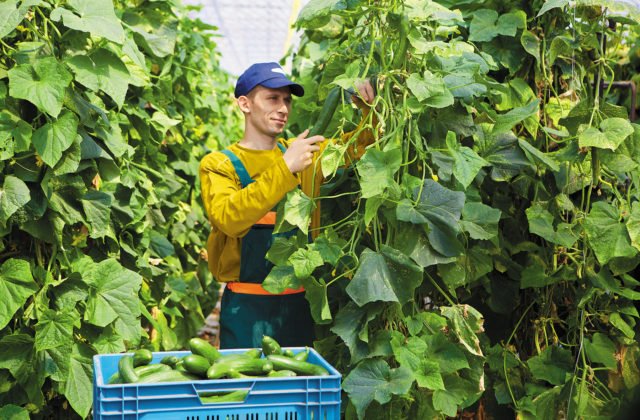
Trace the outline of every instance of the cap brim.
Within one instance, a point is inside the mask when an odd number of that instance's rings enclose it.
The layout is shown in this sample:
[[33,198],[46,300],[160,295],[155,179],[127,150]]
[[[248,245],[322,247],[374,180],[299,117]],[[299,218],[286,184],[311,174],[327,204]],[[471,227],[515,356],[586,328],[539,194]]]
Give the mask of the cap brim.
[[304,96],[304,90],[302,86],[288,80],[284,80],[281,78],[276,78],[261,82],[260,85],[269,88],[273,88],[275,89],[283,87],[289,87],[292,94],[296,96],[300,97]]

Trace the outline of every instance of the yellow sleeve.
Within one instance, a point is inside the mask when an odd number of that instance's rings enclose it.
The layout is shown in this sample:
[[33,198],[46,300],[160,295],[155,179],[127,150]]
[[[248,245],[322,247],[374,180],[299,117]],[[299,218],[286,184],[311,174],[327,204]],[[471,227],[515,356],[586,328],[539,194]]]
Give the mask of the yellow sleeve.
[[263,171],[256,180],[245,188],[241,188],[240,183],[231,162],[227,156],[217,151],[205,156],[200,165],[200,174],[202,194],[202,198],[210,223],[221,232],[230,237],[235,238],[244,236],[250,228],[254,224],[269,211],[290,191],[298,185],[298,178],[292,174],[282,158],[275,160],[274,165]]

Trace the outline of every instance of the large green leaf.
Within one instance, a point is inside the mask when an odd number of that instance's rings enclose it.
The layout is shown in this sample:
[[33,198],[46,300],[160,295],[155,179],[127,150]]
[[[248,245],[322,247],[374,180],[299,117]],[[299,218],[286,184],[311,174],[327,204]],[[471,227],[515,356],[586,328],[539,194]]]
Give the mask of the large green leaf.
[[293,267],[295,275],[300,279],[302,279],[310,276],[316,268],[322,266],[324,263],[322,256],[318,251],[310,250],[304,248],[300,248],[290,256],[289,261]]
[[378,304],[367,305],[366,307],[359,307],[353,302],[348,302],[345,306],[340,309],[336,315],[334,325],[331,327],[331,331],[340,337],[349,349],[351,357],[351,363],[355,363],[369,354],[369,348],[367,344],[364,340],[368,335],[368,323],[372,320],[379,314],[383,307]]
[[584,223],[584,228],[586,232],[589,243],[594,251],[600,264],[605,264],[615,257],[634,257],[638,252],[632,245],[626,226],[620,222],[620,218],[619,209],[604,201],[600,201],[593,204],[592,208]]
[[56,118],[60,113],[65,93],[65,89],[70,83],[72,79],[72,75],[66,69],[64,65],[60,63],[53,57],[47,57],[36,60],[33,64],[22,64],[14,67],[8,71],[10,95],[16,98],[27,100],[35,105],[43,112],[45,112]]
[[356,166],[361,179],[360,182],[362,193],[362,197],[367,198],[382,194],[386,189],[392,186],[395,182],[393,177],[400,167],[402,160],[402,151],[398,148],[383,151],[371,148],[367,150],[363,157],[359,160]]
[[449,131],[447,134],[446,141],[447,147],[454,160],[453,173],[456,179],[462,184],[465,189],[469,186],[482,167],[491,165],[482,158],[474,151],[470,147],[462,146],[457,141],[455,133]]
[[516,108],[504,114],[500,114],[496,116],[496,120],[493,129],[493,134],[502,133],[512,129],[517,124],[525,120],[530,117],[538,115],[540,101],[537,99],[524,106]]
[[458,338],[467,351],[474,355],[483,357],[482,351],[477,334],[484,332],[482,315],[472,307],[468,305],[455,305],[457,306],[443,307],[440,308],[442,315],[448,319],[452,331]]
[[394,247],[404,253],[419,265],[424,268],[438,264],[445,264],[456,261],[456,257],[445,257],[433,249],[429,242],[425,232],[407,224],[403,225],[397,236],[397,240]]
[[468,233],[471,238],[478,240],[490,240],[498,235],[498,226],[501,216],[501,211],[481,203],[471,202],[464,203],[462,214],[462,220],[461,224]]
[[[415,209],[426,221],[428,228],[428,236],[431,246],[438,252],[447,257],[458,256],[462,251],[462,246],[457,237],[461,229],[459,223],[465,200],[465,193],[452,191],[432,180],[426,179],[421,193],[419,188],[414,191],[414,200],[418,201]],[[407,217],[406,214],[396,213],[399,220],[412,222],[411,218]]]
[[4,406],[0,408],[0,418],[7,420],[30,420],[29,411],[25,408],[11,404]]
[[382,252],[377,253],[365,248],[360,258],[360,264],[356,273],[346,289],[349,295],[355,303],[361,306],[371,302],[380,301],[405,303],[413,299],[413,291],[422,281],[422,269],[402,253],[392,248],[383,245]]
[[287,265],[285,266],[274,266],[262,283],[264,288],[271,293],[282,293],[285,289],[290,288],[296,289],[300,287],[300,279],[296,276],[292,266]]
[[518,143],[521,148],[529,158],[530,162],[537,164],[541,164],[549,168],[553,171],[559,171],[559,166],[555,159],[541,151],[532,145],[527,141],[518,138]]
[[26,184],[19,178],[12,176],[7,176],[4,180],[3,186],[0,190],[0,225],[5,226],[8,220],[17,210],[21,208],[29,202],[31,198],[30,191]]
[[38,322],[35,326],[35,344],[37,352],[63,346],[68,348],[73,342],[73,329],[78,319],[77,313],[72,308],[65,311],[57,311],[47,308],[39,314]]
[[553,346],[549,346],[541,353],[527,360],[527,364],[530,368],[531,372],[536,379],[545,380],[554,385],[563,385],[567,380],[573,370],[573,359],[570,351],[564,348]]
[[89,414],[93,399],[93,365],[92,358],[94,353],[87,344],[78,343],[73,346],[68,377],[65,382],[64,394],[75,411],[83,418]]
[[42,5],[42,0],[25,0],[20,2],[16,1],[4,1],[0,3],[0,16],[4,17],[0,23],[0,38],[3,38],[16,28],[16,27],[25,17],[31,7],[35,5]]
[[152,54],[158,57],[165,57],[174,53],[177,39],[177,29],[178,23],[173,16],[165,13],[158,9],[147,8],[129,9],[122,15],[122,19],[129,29],[141,37],[142,37],[142,45],[146,47]]
[[120,21],[115,13],[112,0],[68,0],[66,3],[72,10],[59,7],[52,11],[50,17],[54,21],[58,21],[62,20],[66,27],[80,31],[91,33],[92,36],[103,37],[111,41],[121,44],[124,42],[124,31]]
[[536,203],[527,209],[526,213],[529,224],[529,232],[540,236],[546,240],[566,247],[572,246],[578,238],[577,234],[573,232],[574,226],[566,223],[559,223],[556,230],[553,225],[553,215],[540,204]]
[[513,12],[500,15],[494,10],[486,9],[475,10],[469,29],[470,33],[469,38],[470,41],[476,41],[485,42],[490,41],[498,35],[508,36],[512,37],[516,35],[518,29],[526,28],[526,14],[521,11]]
[[32,335],[17,333],[6,335],[0,339],[0,350],[3,356],[0,359],[0,368],[9,370],[14,378],[22,382],[26,381],[29,375],[33,375],[33,370],[38,366],[33,366],[32,361],[35,356],[34,339]]
[[325,22],[324,18],[329,16],[332,12],[346,9],[347,7],[345,0],[312,0],[305,4],[299,14],[297,23],[300,25],[304,23],[305,27],[314,26],[312,23],[318,21]]
[[616,150],[625,140],[629,136],[634,133],[634,129],[629,120],[615,117],[613,118],[608,118],[602,121],[599,128],[589,127],[579,135],[579,147],[594,147],[604,149]]
[[563,7],[569,4],[570,0],[546,0],[545,2],[538,13],[536,17],[539,17],[550,10],[556,8]]
[[66,111],[55,121],[47,123],[34,132],[33,137],[33,143],[37,152],[45,163],[51,167],[54,167],[62,157],[64,151],[71,147],[77,135],[78,119],[73,113]]
[[90,236],[93,238],[102,238],[106,236],[113,236],[112,230],[110,224],[110,213],[112,201],[111,195],[98,191],[89,191],[81,200],[86,217],[86,218],[90,225]]
[[0,268],[0,294],[3,298],[0,301],[0,330],[4,328],[11,320],[18,309],[23,306],[27,299],[33,295],[39,289],[32,276],[29,263],[25,260],[13,258],[5,261]]
[[616,353],[617,351],[615,344],[604,334],[596,332],[590,340],[585,340],[584,346],[587,356],[591,362],[601,363],[606,367],[615,371],[617,367]]
[[140,312],[138,294],[141,285],[142,279],[138,274],[124,268],[114,259],[108,259],[96,264],[90,264],[81,272],[83,279],[89,286],[89,295],[86,303],[87,307],[84,316],[85,321],[97,326],[103,327],[118,319],[130,327],[125,331],[119,330],[125,339],[130,340],[138,338],[132,332],[137,329],[139,334],[139,320]]
[[332,319],[331,308],[330,310],[327,293],[327,286],[323,279],[316,280],[314,277],[308,277],[302,280],[302,284],[304,287],[306,292],[305,296],[309,302],[311,314],[316,324],[329,324]]
[[128,70],[120,58],[113,53],[105,49],[101,48],[89,55],[77,55],[70,58],[67,63],[74,73],[76,81],[95,92],[100,90],[104,92],[112,98],[119,108],[123,105],[130,78]]
[[439,367],[439,371],[443,374],[448,374],[469,368],[469,363],[462,348],[450,341],[444,333],[439,332],[426,338],[427,352],[429,359],[438,363]]
[[479,136],[476,144],[478,154],[484,159],[491,164],[491,178],[496,181],[506,181],[519,174],[525,168],[531,165],[522,150],[517,144],[518,139],[512,132],[508,132],[496,135],[486,131],[486,127],[483,127],[482,135]]
[[293,226],[297,226],[305,235],[308,233],[312,212],[315,208],[315,202],[299,189],[295,189],[287,194],[284,210],[285,209],[284,219]]
[[421,75],[414,73],[407,79],[407,85],[410,90],[420,102],[424,103],[428,106],[434,108],[442,108],[450,106],[454,103],[454,97],[450,90],[446,87],[445,83],[442,77],[434,74],[427,70]]
[[419,386],[431,390],[444,389],[444,384],[438,363],[433,361],[430,354],[427,356],[427,345],[421,338],[415,337],[406,338],[403,334],[393,330],[392,335],[391,345],[395,357],[398,362],[412,373]]
[[351,371],[344,381],[343,388],[356,408],[358,418],[362,419],[366,409],[373,400],[378,402],[384,404],[390,401],[392,395],[402,395],[408,392],[413,382],[413,376],[408,368],[402,366],[392,370],[385,361],[380,359],[374,359],[364,361]]

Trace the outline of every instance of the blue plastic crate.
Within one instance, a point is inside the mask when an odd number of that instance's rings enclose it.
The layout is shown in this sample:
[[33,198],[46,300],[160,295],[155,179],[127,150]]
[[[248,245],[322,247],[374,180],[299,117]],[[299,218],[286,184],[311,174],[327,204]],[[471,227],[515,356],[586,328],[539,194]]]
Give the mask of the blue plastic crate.
[[[297,420],[338,420],[340,416],[341,390],[341,374],[327,362],[315,350],[310,349],[308,361],[322,366],[330,372],[329,376],[272,377],[244,379],[204,380],[167,383],[145,384],[119,384],[109,385],[105,383],[117,370],[118,361],[125,354],[94,355],[94,385],[93,418],[97,420]],[[203,392],[214,391],[223,391],[247,390],[248,394],[243,402],[208,404],[202,403],[198,395]],[[154,352],[152,363],[158,363],[164,356],[173,355],[180,357],[190,354],[190,352]],[[245,352],[246,348],[245,349],[221,350],[221,354],[235,354]],[[296,353],[304,348],[290,348]]]

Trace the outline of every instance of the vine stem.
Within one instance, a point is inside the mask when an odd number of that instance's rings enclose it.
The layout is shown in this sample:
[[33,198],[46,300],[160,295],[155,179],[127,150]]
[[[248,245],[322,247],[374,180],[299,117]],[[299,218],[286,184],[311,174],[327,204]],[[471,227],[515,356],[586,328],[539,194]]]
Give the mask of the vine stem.
[[514,405],[517,409],[518,405],[508,379],[506,363],[506,349],[509,345],[520,325],[529,311],[535,303],[535,301],[532,301],[522,314],[506,343],[503,349],[503,371],[505,378],[505,382],[507,386],[510,396]]

